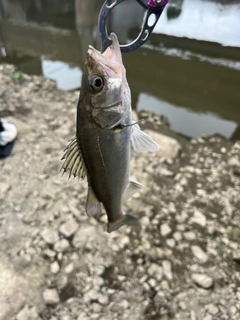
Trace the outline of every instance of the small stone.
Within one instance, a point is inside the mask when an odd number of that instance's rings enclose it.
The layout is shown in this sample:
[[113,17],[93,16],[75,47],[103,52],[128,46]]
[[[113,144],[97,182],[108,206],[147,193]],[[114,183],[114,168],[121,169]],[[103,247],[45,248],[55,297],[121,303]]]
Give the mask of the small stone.
[[150,220],[148,216],[145,216],[141,218],[140,222],[142,226],[149,226],[150,224]]
[[161,236],[165,237],[169,235],[170,234],[172,230],[167,223],[165,223],[160,226],[160,230]]
[[64,315],[62,316],[61,316],[60,320],[71,320],[73,319],[69,316],[71,315]]
[[128,301],[124,299],[125,300],[122,300],[119,304],[119,306],[121,306],[125,309],[127,309],[129,306],[129,302]]
[[130,240],[128,236],[124,236],[120,241],[120,245],[124,247],[125,246],[129,244],[130,242]]
[[179,302],[179,306],[182,310],[186,310],[186,303],[182,301]]
[[92,310],[96,313],[100,313],[102,309],[102,306],[100,304],[96,303],[92,303],[91,306]]
[[99,292],[94,289],[92,289],[88,291],[84,296],[84,301],[87,302],[91,301],[98,300],[99,296],[100,296]]
[[106,295],[100,295],[98,298],[98,302],[103,305],[108,305],[109,303],[109,297]]
[[65,268],[65,272],[68,274],[71,274],[74,270],[74,263],[72,263],[68,264]]
[[156,264],[157,263],[152,263],[150,267],[148,269],[148,274],[153,277],[157,279],[159,282],[162,279],[163,273],[162,267]]
[[55,289],[47,289],[43,292],[43,296],[44,302],[48,305],[54,305],[60,302],[59,296],[57,290]]
[[212,316],[209,314],[208,314],[201,320],[212,320]]
[[168,282],[165,280],[163,280],[160,285],[160,287],[164,290],[169,290],[170,288]]
[[194,310],[191,310],[190,313],[190,320],[197,320],[197,318],[196,314]]
[[27,305],[25,305],[25,307],[17,314],[16,319],[19,320],[40,320],[40,317],[38,315],[35,307],[32,307],[32,308]]
[[46,251],[44,252],[46,256],[50,259],[54,259],[55,255],[56,257],[56,252],[50,249],[46,249],[48,250],[44,250]]
[[165,275],[168,280],[172,280],[173,279],[172,272],[171,262],[167,260],[164,260],[162,263],[163,270],[163,274]]
[[182,236],[181,232],[178,231],[173,234],[174,239],[178,242],[182,240]]
[[177,222],[181,224],[185,222],[188,217],[187,213],[184,211],[182,211],[181,214],[176,215],[176,218]]
[[185,239],[189,241],[191,241],[195,239],[195,233],[191,231],[187,232],[184,232],[183,234]]
[[167,245],[172,248],[175,246],[175,240],[173,239],[167,239],[166,242]]
[[208,257],[206,253],[198,246],[192,246],[191,248],[193,255],[200,261],[198,262],[205,263],[208,261]]
[[195,224],[193,223],[200,225],[201,227],[205,227],[206,225],[206,218],[200,211],[196,210],[195,211],[193,216],[190,220],[190,223]]
[[199,274],[196,273],[192,274],[192,280],[201,287],[205,289],[208,289],[212,287],[213,285],[213,279],[207,275],[205,274]]
[[209,313],[213,315],[216,315],[219,311],[219,310],[217,306],[215,304],[211,303],[212,304],[207,305],[207,307],[206,307]]
[[65,223],[60,226],[59,231],[64,237],[69,238],[73,235],[75,234],[79,227],[78,223],[75,221],[76,220],[72,218],[70,219]]
[[148,281],[149,285],[153,288],[155,288],[157,284],[156,280],[152,278],[151,277]]
[[54,250],[58,252],[65,252],[69,247],[70,246],[68,241],[65,239],[60,239],[62,240],[58,240],[54,245]]
[[51,273],[56,274],[59,272],[60,268],[60,267],[57,261],[54,261],[51,265],[50,267]]
[[229,159],[228,162],[229,165],[232,166],[240,167],[240,162],[237,158],[233,157]]
[[43,230],[40,235],[47,244],[52,245],[57,241],[58,241],[59,237],[57,231],[54,231],[56,230],[46,228],[46,229]]

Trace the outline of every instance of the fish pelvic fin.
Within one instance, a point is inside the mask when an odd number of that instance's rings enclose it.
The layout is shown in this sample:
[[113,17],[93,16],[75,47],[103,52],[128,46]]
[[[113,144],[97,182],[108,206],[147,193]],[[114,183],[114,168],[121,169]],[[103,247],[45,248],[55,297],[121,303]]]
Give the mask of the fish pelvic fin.
[[142,131],[137,123],[133,123],[132,128],[131,140],[134,151],[141,153],[154,152],[159,150],[159,146],[157,144],[149,135]]
[[108,222],[107,228],[107,232],[110,233],[116,230],[125,225],[140,226],[139,222],[137,218],[123,212],[122,215],[122,216],[119,220],[112,222]]
[[123,197],[123,201],[125,201],[129,199],[132,195],[142,189],[144,186],[140,183],[131,179],[127,188],[125,192]]
[[88,216],[91,217],[101,213],[101,204],[97,197],[96,196],[92,188],[89,185],[88,192],[86,206],[86,211]]
[[69,144],[64,151],[64,154],[61,160],[65,160],[60,170],[61,172],[62,170],[62,176],[65,172],[69,171],[69,178],[72,176],[76,177],[76,176],[80,179],[84,180],[86,176],[86,170],[82,155],[76,138],[74,138]]

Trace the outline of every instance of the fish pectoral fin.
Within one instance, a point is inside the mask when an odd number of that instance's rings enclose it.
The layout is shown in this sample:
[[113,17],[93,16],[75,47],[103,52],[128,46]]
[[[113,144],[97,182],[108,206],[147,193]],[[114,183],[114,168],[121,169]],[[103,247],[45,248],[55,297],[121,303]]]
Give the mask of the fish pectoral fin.
[[86,206],[86,211],[88,216],[91,217],[101,213],[101,203],[96,196],[92,188],[89,185],[88,192]]
[[134,150],[134,151],[139,152],[145,153],[148,152],[154,152],[159,150],[159,148],[156,142],[147,134],[142,131],[137,123],[132,125],[132,132],[131,136],[132,146]]
[[142,184],[136,181],[132,180],[130,180],[130,182],[125,192],[123,197],[123,201],[125,201],[129,199],[133,194],[137,192],[144,187]]
[[122,218],[119,219],[119,220],[112,222],[108,222],[107,231],[109,233],[110,233],[118,229],[122,226],[125,225],[129,225],[136,226],[140,227],[140,226],[139,222],[137,218],[123,212],[122,214]]
[[86,176],[86,170],[82,155],[77,142],[77,140],[75,137],[70,143],[64,151],[64,154],[61,160],[65,160],[60,170],[61,171],[62,170],[64,175],[65,171],[69,171],[69,178],[70,178],[72,174],[75,178],[76,176],[79,178],[83,180]]

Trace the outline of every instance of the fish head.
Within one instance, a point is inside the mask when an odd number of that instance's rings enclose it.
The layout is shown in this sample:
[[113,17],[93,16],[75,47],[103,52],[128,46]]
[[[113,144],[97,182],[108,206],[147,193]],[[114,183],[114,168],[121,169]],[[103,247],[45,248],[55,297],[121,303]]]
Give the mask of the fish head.
[[131,103],[130,90],[126,78],[126,72],[122,60],[121,52],[118,40],[116,34],[111,34],[112,45],[108,47],[104,53],[101,53],[90,45],[87,53],[85,71],[84,88],[88,92],[91,116],[96,124],[103,128],[112,128],[122,122],[126,118],[126,114],[129,112]]

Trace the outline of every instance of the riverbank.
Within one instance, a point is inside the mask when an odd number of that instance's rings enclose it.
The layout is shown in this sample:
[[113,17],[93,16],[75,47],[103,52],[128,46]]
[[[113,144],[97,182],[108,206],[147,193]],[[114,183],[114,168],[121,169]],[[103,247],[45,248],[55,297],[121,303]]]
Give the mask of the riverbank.
[[159,141],[160,151],[156,154],[137,154],[132,152],[131,174],[146,187],[125,203],[126,212],[137,216],[141,223],[141,230],[133,230],[129,227],[124,227],[110,235],[106,233],[106,215],[88,219],[84,209],[87,187],[86,182],[82,183],[59,176],[60,159],[67,144],[74,137],[75,129],[76,108],[79,92],[59,92],[52,81],[36,76],[30,76],[15,72],[12,66],[0,65],[0,115],[17,124],[19,134],[11,157],[0,161],[1,180],[0,185],[0,320],[40,319],[45,320],[95,319],[108,320],[203,319],[240,319],[240,142],[234,143],[218,136],[187,140],[172,133],[163,117],[149,115],[148,120],[141,125],[148,130],[154,130],[154,138]]

